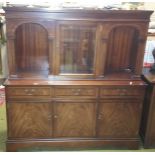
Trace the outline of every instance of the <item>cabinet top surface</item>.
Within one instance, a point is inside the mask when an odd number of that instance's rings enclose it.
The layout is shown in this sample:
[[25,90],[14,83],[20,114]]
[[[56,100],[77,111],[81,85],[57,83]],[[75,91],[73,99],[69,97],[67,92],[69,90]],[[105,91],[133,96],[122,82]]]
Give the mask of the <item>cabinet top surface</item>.
[[79,85],[88,86],[104,86],[102,85],[107,86],[105,85],[110,86],[115,86],[119,85],[118,86],[122,85],[123,87],[123,85],[128,86],[136,86],[145,85],[145,83],[143,81],[139,80],[125,80],[121,81],[117,80],[104,80],[106,81],[100,80],[60,80],[62,81],[58,80],[49,80],[33,79],[26,80],[22,79],[16,80],[10,79],[9,81],[9,79],[5,81],[4,85],[10,85],[15,86],[13,85],[20,86],[30,86],[35,85],[33,86],[48,85],[74,85],[81,86]]

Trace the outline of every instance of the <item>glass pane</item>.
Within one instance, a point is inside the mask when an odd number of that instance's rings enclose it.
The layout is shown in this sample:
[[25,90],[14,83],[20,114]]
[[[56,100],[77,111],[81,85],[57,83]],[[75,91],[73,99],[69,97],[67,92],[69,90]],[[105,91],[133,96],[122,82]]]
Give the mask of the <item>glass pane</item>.
[[61,73],[70,73],[77,74],[75,73],[84,74],[89,74],[93,73],[93,65],[95,46],[95,34],[96,28],[91,26],[92,27],[86,26],[74,26],[76,25],[71,26],[63,25],[61,28],[60,38],[61,56],[60,62],[61,66]]

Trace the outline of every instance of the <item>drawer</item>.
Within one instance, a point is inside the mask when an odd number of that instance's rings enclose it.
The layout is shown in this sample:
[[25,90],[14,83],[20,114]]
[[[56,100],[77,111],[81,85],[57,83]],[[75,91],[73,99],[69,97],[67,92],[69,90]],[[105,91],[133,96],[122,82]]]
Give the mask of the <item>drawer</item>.
[[90,96],[95,97],[97,96],[97,88],[93,87],[89,88],[91,87],[57,87],[59,88],[55,88],[55,96],[59,97],[63,97],[67,96],[66,97],[68,96],[73,97],[71,96],[76,97],[74,96],[79,97],[92,97]]
[[124,88],[119,87],[117,88],[101,88],[100,92],[100,96],[102,97],[109,96],[142,96],[144,95],[144,91],[145,91],[144,87],[140,88],[134,88],[122,87]]
[[8,87],[6,93],[7,91],[7,96],[11,97],[30,96],[34,97],[35,95],[35,97],[38,96],[46,96],[46,97],[51,95],[51,92],[49,87]]

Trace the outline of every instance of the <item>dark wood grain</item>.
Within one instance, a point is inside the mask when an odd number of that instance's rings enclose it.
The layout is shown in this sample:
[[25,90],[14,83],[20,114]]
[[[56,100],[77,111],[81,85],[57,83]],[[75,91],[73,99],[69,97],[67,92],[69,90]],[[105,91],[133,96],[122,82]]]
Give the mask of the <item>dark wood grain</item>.
[[[134,64],[136,56],[136,53],[137,47],[133,45],[136,44],[139,35],[136,29],[132,27],[122,25],[122,26],[117,27],[115,28],[110,32],[109,41],[108,46],[109,44],[108,51],[106,66],[106,72],[117,72],[122,71],[126,69],[130,69],[132,72],[134,68]],[[134,58],[133,56],[131,60],[132,53],[134,53]]]
[[98,137],[111,138],[129,138],[138,137],[140,123],[139,121],[141,117],[142,102],[141,102],[134,100],[123,100],[119,99],[121,100],[106,100],[101,102],[99,106],[98,121],[98,129],[97,133]]
[[[31,23],[26,23],[21,25],[16,29],[16,39],[15,43],[16,47],[15,46],[16,50],[15,55],[16,53],[17,70],[20,72],[42,72],[46,74],[48,74],[49,63],[48,60],[48,50],[47,31],[41,26],[37,24]],[[26,53],[28,52],[29,54]],[[37,60],[36,58],[37,56]]]
[[141,124],[140,133],[142,137],[144,143],[144,147],[147,148],[154,148],[155,146],[155,114],[155,87],[154,83],[155,75],[150,72],[149,73],[149,69],[145,69],[143,73],[143,78],[148,84],[146,94],[145,92],[145,97],[143,107],[143,116],[142,114]]
[[81,87],[75,86],[77,87],[73,86],[68,87],[64,87],[60,86],[62,87],[56,87],[55,92],[56,97],[64,97],[62,98],[67,97],[68,99],[68,97],[72,98],[72,97],[76,98],[74,97],[83,98],[93,98],[97,97],[97,93],[98,89],[96,87],[92,87],[86,86],[88,87],[84,86],[85,87],[79,86]]
[[106,87],[107,86],[101,88],[103,89],[100,90],[100,94],[101,98],[110,98],[108,97],[113,98],[131,98],[129,97],[133,98],[136,97],[134,98],[138,97],[139,98],[144,96],[145,91],[145,87],[139,86],[130,87],[130,86],[125,87],[121,86],[114,86],[110,87],[112,86]]
[[[46,77],[49,75],[59,75],[64,72],[66,77],[68,72],[75,75],[71,78],[79,78],[78,74],[82,73],[80,76],[84,78],[92,77],[91,78],[97,77],[97,78],[105,76],[108,72],[112,73],[117,71],[121,71],[125,69],[131,69],[132,73],[136,75],[140,75],[142,66],[147,31],[148,27],[149,17],[152,12],[150,11],[139,11],[141,10],[133,11],[121,10],[117,11],[111,10],[71,10],[50,10],[26,8],[5,8],[6,12],[7,26],[8,48],[11,52],[9,56],[9,66],[10,76],[15,78],[16,77],[22,78],[26,77],[32,77],[36,76],[35,74]],[[65,48],[62,42],[64,36],[64,32],[63,28],[68,28],[69,32],[67,35],[75,39],[75,34],[70,27],[73,27],[77,29],[80,36],[78,45],[72,44]],[[64,58],[62,53],[69,52],[71,49],[74,56],[71,64],[71,58]],[[87,50],[83,50],[83,45],[82,40],[87,40],[88,41]],[[83,52],[87,60],[87,66],[81,57]],[[87,38],[83,35],[89,33],[89,37]],[[67,66],[66,71],[62,68],[66,66]],[[24,54],[29,51],[28,56]],[[66,53],[64,57],[68,57]],[[66,35],[64,39],[67,39]]]
[[51,118],[51,111],[50,104],[45,102],[46,103],[42,103],[40,102],[36,103],[30,102],[31,103],[25,102],[12,102],[14,103],[9,103],[7,104],[8,116],[8,123],[9,121],[8,128],[8,137],[13,138],[46,138],[50,137],[52,133]]
[[35,79],[26,79],[28,80],[22,79],[7,79],[4,84],[4,85],[11,86],[43,86],[57,86],[68,86],[66,85],[73,86],[105,86],[125,86],[123,85],[130,86],[141,86],[146,85],[146,83],[138,78],[139,79],[134,80],[130,79],[131,78],[124,80],[120,80],[122,79],[116,80],[84,80],[53,80],[41,79],[37,79],[33,78]]
[[[104,139],[88,139],[90,140],[84,139],[56,139],[55,141],[44,139],[37,140],[37,142],[34,138],[34,140],[15,140],[17,141],[11,140],[7,141],[7,150],[11,152],[29,150],[37,149],[38,150],[42,150],[46,151],[49,147],[49,150],[61,149],[61,147],[64,151],[64,147],[68,150],[72,149],[76,150],[78,149],[83,150],[81,149],[86,150],[87,147],[89,150],[99,148],[99,149],[108,148],[109,150],[111,149],[113,150],[114,148],[125,149],[129,149],[134,150],[139,148],[139,140],[137,139],[125,139],[127,140],[121,139],[108,139],[110,140]],[[43,149],[46,145],[47,149]]]
[[103,10],[67,9],[53,10],[40,8],[14,7],[4,7],[6,17],[7,45],[9,68],[9,76],[5,83],[6,89],[7,120],[8,126],[7,151],[17,151],[18,149],[37,146],[38,147],[67,147],[71,148],[102,147],[106,146],[111,147],[124,147],[137,149],[139,145],[139,139],[138,134],[141,112],[143,98],[146,85],[140,78],[143,62],[144,51],[150,15],[153,11],[127,10]]
[[[104,21],[119,21],[122,19],[126,21],[134,21],[132,20],[147,21],[148,23],[150,15],[154,12],[153,11],[141,10],[131,10],[133,11],[127,10],[102,10],[84,9],[81,10],[77,9],[61,9],[55,10],[57,9],[52,10],[44,8],[36,8],[18,7],[4,7],[6,8],[2,8],[6,11],[6,16],[8,19],[13,18],[20,18],[27,17],[27,18],[31,17],[33,18],[34,17],[47,19],[51,18],[54,19],[58,19],[65,20],[69,19],[73,20],[76,19],[95,20],[93,21],[97,20],[101,21],[101,19]],[[23,12],[22,14],[20,13]],[[52,12],[52,17],[51,15]]]
[[54,107],[54,137],[94,137],[96,132],[95,133],[96,123],[96,106],[95,102],[81,101],[60,101],[56,101]]
[[34,96],[36,97],[49,98],[51,95],[51,91],[50,87],[38,87],[40,88],[36,87],[12,87],[8,89],[7,94],[9,98],[24,98],[22,97],[30,98],[28,97],[33,98]]

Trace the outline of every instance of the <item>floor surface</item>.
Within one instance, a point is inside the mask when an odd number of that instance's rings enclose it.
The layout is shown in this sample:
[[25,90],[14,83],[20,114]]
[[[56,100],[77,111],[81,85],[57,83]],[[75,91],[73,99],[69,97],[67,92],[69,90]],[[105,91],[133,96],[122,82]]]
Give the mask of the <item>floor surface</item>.
[[6,115],[5,104],[1,105],[0,106],[0,152],[4,152],[6,149],[5,148],[6,134]]

